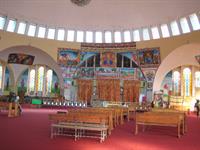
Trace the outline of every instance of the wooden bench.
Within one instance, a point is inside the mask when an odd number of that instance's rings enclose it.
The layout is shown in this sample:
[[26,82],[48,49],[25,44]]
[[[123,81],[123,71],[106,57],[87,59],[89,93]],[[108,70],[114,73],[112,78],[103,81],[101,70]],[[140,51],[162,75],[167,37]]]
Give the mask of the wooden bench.
[[0,111],[5,110],[7,111],[8,109],[8,117],[17,117],[19,114],[19,104],[17,103],[12,102],[14,103],[9,102],[11,103],[7,102],[0,102]]
[[59,122],[57,123],[52,123],[51,126],[51,138],[53,138],[53,137],[58,135],[69,136],[74,136],[76,141],[77,135],[77,129],[75,128],[75,124],[69,123],[67,123],[63,124]]
[[180,129],[181,131],[181,120],[180,115],[175,114],[171,114],[167,115],[162,113],[147,112],[145,113],[136,113],[136,118],[135,135],[139,134],[138,133],[138,125],[145,125],[143,126],[147,125],[160,126],[164,126],[177,127],[177,135],[179,138],[181,134]]
[[[98,116],[88,116],[87,114],[83,114],[83,112],[81,115],[77,113],[78,114],[72,114],[68,113],[70,114],[50,114],[49,116],[50,120],[56,121],[56,123],[53,123],[51,126],[51,136],[53,139],[53,136],[58,135],[74,136],[76,141],[77,138],[83,137],[100,138],[100,142],[103,142],[107,136],[107,132],[109,127],[106,124],[106,118],[102,118]],[[100,132],[100,134],[97,134],[93,132]],[[93,131],[91,132],[86,132],[88,131]]]
[[113,120],[113,124],[115,127],[120,124],[123,124],[123,113],[121,109],[108,107],[102,107],[100,108],[88,108],[91,110],[98,112],[106,112],[104,111],[112,112]]
[[100,118],[104,118],[105,120],[106,125],[108,125],[108,133],[111,134],[111,129],[112,131],[114,127],[113,124],[113,119],[112,115],[113,116],[112,112],[108,111],[99,110],[93,109],[71,109],[73,110],[69,110],[67,114],[70,115],[74,115],[78,116],[82,117],[81,116],[85,117],[86,115],[86,117],[95,116]]
[[187,113],[183,111],[181,111],[170,109],[155,108],[154,108],[150,111],[160,113],[167,115],[172,114],[176,114],[180,116],[181,120],[181,127],[183,127],[183,131],[181,132],[186,133],[187,131],[187,118],[186,120],[187,116]]
[[0,110],[8,110],[9,108],[9,103],[7,102],[1,102],[0,100]]

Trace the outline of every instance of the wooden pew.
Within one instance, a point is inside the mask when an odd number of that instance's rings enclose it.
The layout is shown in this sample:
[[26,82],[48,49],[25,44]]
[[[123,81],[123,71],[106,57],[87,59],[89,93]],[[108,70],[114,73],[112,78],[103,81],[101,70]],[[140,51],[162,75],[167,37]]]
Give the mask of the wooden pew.
[[[83,137],[100,138],[100,142],[104,141],[107,136],[107,132],[108,128],[106,120],[108,119],[106,117],[84,114],[85,113],[80,113],[76,112],[78,113],[59,114],[50,114],[49,117],[50,120],[56,121],[56,123],[53,123],[51,126],[51,137],[53,138],[54,135],[70,135],[65,133],[64,134],[65,129],[70,129],[74,130],[74,134],[71,134],[71,136],[74,136],[76,141],[77,138]],[[99,136],[95,134],[89,135],[84,131],[95,131],[100,132],[100,134]]]
[[106,108],[108,109],[112,108],[114,111],[116,115],[116,125],[119,125],[124,123],[124,109],[121,107],[117,107],[111,106],[113,107]]
[[97,110],[93,109],[71,109],[73,110],[69,110],[67,114],[68,115],[73,115],[83,117],[92,117],[94,116],[98,118],[104,118],[105,120],[106,125],[108,125],[108,133],[111,134],[111,129],[112,131],[114,127],[113,126],[113,121],[112,112],[108,111]]
[[8,110],[8,117],[17,117],[19,114],[19,104],[18,103],[14,103],[13,101],[13,103],[5,102],[0,102],[0,111],[3,110]]
[[7,102],[1,102],[0,100],[0,110],[8,110],[9,108],[9,103]]
[[123,110],[121,108],[115,107],[103,107],[99,108],[90,108],[92,109],[96,109],[96,111],[112,111],[113,115],[113,118],[114,126],[116,126],[120,124],[123,124],[123,120],[124,122],[123,117]]
[[146,112],[144,113],[136,113],[136,118],[135,135],[139,134],[138,133],[138,125],[149,125],[160,126],[164,126],[177,127],[177,135],[179,138],[181,134],[180,129],[181,131],[181,119],[180,115],[174,114],[169,114],[167,115],[162,113]]
[[187,131],[187,122],[186,117],[187,119],[187,113],[183,111],[181,111],[170,109],[155,108],[154,107],[151,111],[153,112],[162,113],[166,115],[171,114],[176,114],[180,115],[181,121],[181,125],[183,128],[183,133],[186,133]]

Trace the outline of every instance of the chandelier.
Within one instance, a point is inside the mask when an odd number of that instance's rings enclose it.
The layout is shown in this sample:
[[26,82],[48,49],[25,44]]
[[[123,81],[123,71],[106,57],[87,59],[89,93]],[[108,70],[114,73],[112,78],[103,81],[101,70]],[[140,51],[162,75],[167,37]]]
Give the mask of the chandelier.
[[86,5],[90,3],[89,2],[92,0],[72,0],[70,1],[78,6],[82,6],[81,7]]
[[200,55],[196,55],[198,56],[195,56],[197,62],[200,64]]

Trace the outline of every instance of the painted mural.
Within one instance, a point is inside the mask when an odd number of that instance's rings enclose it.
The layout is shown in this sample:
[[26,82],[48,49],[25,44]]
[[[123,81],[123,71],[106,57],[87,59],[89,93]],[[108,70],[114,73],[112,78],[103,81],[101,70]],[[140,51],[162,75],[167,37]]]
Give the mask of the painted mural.
[[75,50],[64,48],[62,49],[58,49],[58,53],[57,60],[58,64],[62,66],[76,66],[80,61],[80,59],[79,52]]
[[91,52],[81,51],[80,54],[80,64],[81,64],[85,61],[91,57],[96,55],[97,54],[99,53],[97,52]]
[[87,80],[85,81],[96,79],[107,79],[112,80],[110,79],[129,80],[138,80],[143,81],[147,84],[143,84],[142,88],[146,88],[152,92],[153,83],[156,71],[160,63],[160,48],[147,48],[136,50],[136,43],[110,44],[105,43],[101,44],[95,44],[81,43],[81,49],[75,50],[68,48],[58,49],[58,63],[60,66],[62,71],[62,75],[64,80],[65,88],[70,92],[73,86],[72,83],[75,80]]
[[136,69],[134,68],[121,68],[120,72],[121,78],[128,79],[136,79]]
[[121,55],[126,57],[133,61],[138,65],[138,60],[137,51],[132,51],[134,52],[122,52],[118,54],[122,54]]
[[18,91],[20,92],[21,91],[25,91],[26,93],[27,89],[27,82],[25,81],[28,81],[28,69],[26,70],[25,71],[21,76],[19,79],[17,87],[18,87]]
[[104,68],[100,67],[102,68],[96,68],[96,77],[99,78],[119,78],[119,68]]
[[27,65],[32,65],[34,61],[35,57],[35,56],[25,54],[19,53],[11,53],[10,55],[9,53],[8,59],[8,63],[20,64]]
[[161,61],[160,60],[160,49],[158,48],[144,48],[146,49],[141,49],[136,52],[138,52],[138,56],[139,62],[140,67],[157,67],[159,66]]
[[71,83],[69,83],[73,80],[72,79],[77,77],[78,68],[76,67],[75,67],[62,66],[60,67],[62,72],[62,76],[64,80],[64,87],[67,88],[69,87]]
[[90,68],[84,67],[86,68],[81,68],[77,73],[77,78],[84,78],[93,79],[95,76],[95,68]]
[[147,81],[149,82],[153,82],[154,80],[154,79],[156,72],[157,68],[143,68],[142,70],[145,76]]
[[116,67],[116,57],[115,53],[111,52],[102,52],[101,55],[101,67]]

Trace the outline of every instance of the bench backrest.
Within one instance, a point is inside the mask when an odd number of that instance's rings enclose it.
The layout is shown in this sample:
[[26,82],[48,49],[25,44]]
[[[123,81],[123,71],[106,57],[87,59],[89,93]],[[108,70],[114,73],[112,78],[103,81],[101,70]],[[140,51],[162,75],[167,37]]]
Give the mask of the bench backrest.
[[162,113],[146,112],[148,113],[137,113],[136,116],[136,122],[150,123],[165,124],[176,124],[180,123],[181,119],[180,121],[180,116],[176,114],[171,114],[167,115]]
[[75,122],[88,123],[102,124],[106,124],[106,118],[104,117],[94,116],[90,115],[80,114],[76,113],[78,114],[49,114],[49,119],[53,121],[62,122],[72,122],[77,123]]

